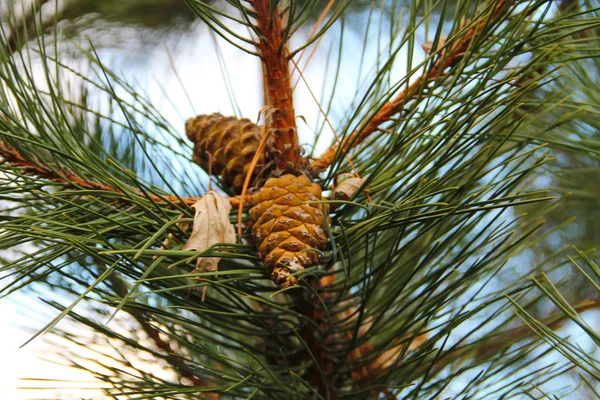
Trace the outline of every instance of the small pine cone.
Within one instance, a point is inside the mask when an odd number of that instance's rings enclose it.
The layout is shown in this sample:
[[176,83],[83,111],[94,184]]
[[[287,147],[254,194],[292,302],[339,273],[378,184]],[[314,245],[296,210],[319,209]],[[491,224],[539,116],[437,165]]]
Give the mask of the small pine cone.
[[[221,181],[226,187],[230,187],[235,194],[240,194],[251,162],[257,150],[260,141],[264,134],[263,129],[247,119],[238,119],[234,117],[225,117],[217,113],[210,115],[201,115],[186,121],[186,133],[189,139],[195,143],[193,161],[202,167],[205,171],[209,171],[210,161],[209,152],[212,156],[212,173],[221,176]],[[258,165],[263,163],[262,156]]]
[[253,207],[249,210],[251,218],[254,222],[253,235],[257,243],[259,255],[263,260],[267,269],[271,272],[271,278],[283,288],[295,285],[298,277],[289,275],[315,265],[319,262],[320,254],[318,250],[323,249],[327,242],[327,238],[324,233],[324,215],[319,204],[305,204],[309,201],[317,201],[322,199],[321,189],[318,184],[313,183],[305,176],[296,176],[287,174],[277,178],[270,178],[265,184],[252,198]]

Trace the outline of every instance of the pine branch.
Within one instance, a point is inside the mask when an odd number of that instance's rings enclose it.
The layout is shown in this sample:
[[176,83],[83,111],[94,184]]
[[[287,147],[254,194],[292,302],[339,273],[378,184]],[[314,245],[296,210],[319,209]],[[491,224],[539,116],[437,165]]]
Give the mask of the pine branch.
[[[337,355],[343,343],[354,345],[347,352],[346,362],[351,366],[349,374],[356,389],[367,386],[377,387],[376,382],[387,373],[393,362],[401,352],[415,349],[427,338],[426,334],[416,338],[399,338],[391,348],[365,364],[362,360],[370,357],[376,350],[374,345],[364,340],[365,333],[372,327],[373,322],[371,318],[358,322],[360,311],[357,305],[347,307],[345,303],[336,304],[338,293],[332,289],[337,279],[335,275],[327,275],[319,280],[312,288],[313,297],[297,296],[294,305],[294,310],[314,322],[305,324],[299,333],[305,342],[310,359],[302,361],[314,361],[303,376],[311,384],[323,398],[333,398],[337,397],[339,373],[335,368]],[[370,391],[369,396],[375,398],[379,395],[390,395],[384,386]],[[357,330],[340,330],[339,325],[349,323],[358,324]],[[295,364],[301,362],[301,360],[295,360]],[[315,326],[319,327],[316,331]]]
[[297,297],[294,306],[295,310],[309,319],[319,326],[319,330],[315,330],[315,326],[311,323],[306,323],[299,333],[306,345],[306,349],[311,357],[308,361],[312,361],[308,369],[305,374],[305,378],[318,393],[323,398],[331,398],[331,392],[334,388],[331,378],[333,364],[329,360],[330,355],[326,349],[323,333],[327,331],[330,327],[326,323],[323,307],[323,295],[319,293],[320,281],[318,286],[313,289],[315,294],[310,300],[303,296]]
[[62,170],[61,168],[56,166],[54,169],[42,164],[39,160],[33,157],[32,161],[26,160],[18,150],[9,146],[6,142],[0,141],[0,156],[4,159],[0,162],[19,168],[23,174],[42,178],[54,182],[61,182],[85,189],[105,191],[115,193],[124,194],[124,192],[108,185],[84,179],[71,172]]
[[295,173],[299,171],[302,167],[293,100],[293,93],[291,84],[290,57],[283,21],[283,12],[276,7],[271,0],[254,0],[250,2],[255,9],[256,28],[259,35],[258,49],[263,68],[266,99],[266,121],[267,131],[273,139],[274,150],[273,157],[276,161],[279,168],[285,171]]
[[[403,110],[405,104],[419,96],[423,88],[428,84],[452,73],[452,68],[458,64],[468,53],[468,49],[483,31],[496,21],[501,19],[514,1],[510,0],[499,0],[488,18],[484,18],[471,29],[466,29],[452,41],[438,57],[436,61],[430,69],[426,69],[422,76],[415,81],[393,99],[384,104],[382,108],[363,126],[342,140],[341,144],[335,144],[328,149],[318,158],[310,161],[313,171],[318,173],[323,171],[329,167],[339,152],[346,153],[351,149],[361,143],[371,135],[379,130],[381,125],[386,123]],[[462,30],[469,24],[463,23],[458,29]]]
[[[76,273],[85,268],[95,277],[94,263],[84,264],[81,259],[100,257],[119,272],[108,280],[121,300],[118,306],[135,317],[153,343],[137,343],[126,335],[119,336],[133,350],[146,350],[166,360],[178,375],[210,390],[226,391],[232,398],[368,398],[379,397],[436,398],[470,372],[478,373],[462,397],[491,387],[480,379],[509,379],[517,385],[542,382],[538,370],[513,379],[523,366],[506,354],[511,344],[531,331],[513,330],[495,335],[489,324],[504,321],[496,302],[504,300],[505,287],[485,287],[503,267],[531,247],[538,220],[513,218],[510,207],[548,199],[541,190],[523,194],[524,179],[550,159],[529,137],[513,140],[527,122],[524,116],[512,115],[529,89],[506,83],[539,65],[534,61],[512,67],[511,60],[530,51],[527,44],[554,38],[553,20],[511,21],[511,16],[497,8],[510,2],[500,0],[465,26],[430,60],[426,73],[400,93],[378,110],[367,103],[381,103],[393,59],[378,73],[367,100],[347,112],[356,115],[374,115],[353,139],[363,141],[362,133],[382,131],[384,123],[390,123],[389,140],[376,144],[356,163],[369,181],[371,200],[363,202],[363,195],[332,212],[326,228],[330,244],[319,266],[312,267],[300,286],[278,293],[255,256],[256,248],[239,244],[211,249],[201,256],[224,256],[217,272],[189,274],[191,260],[199,254],[177,249],[187,235],[179,230],[175,210],[160,205],[172,197],[145,193],[146,183],[123,168],[111,166],[117,152],[89,128],[87,119],[61,113],[65,97],[57,83],[49,106],[26,108],[46,97],[25,97],[13,111],[9,101],[2,109],[12,114],[0,152],[6,167],[4,197],[26,211],[7,212],[0,237],[3,250],[28,242],[42,247],[0,269],[14,277],[2,294],[38,281],[83,299],[90,292],[100,301],[99,314],[105,305],[115,303],[113,295],[87,276]],[[289,76],[286,37],[303,22],[299,16],[290,24],[274,5],[284,2],[254,0],[254,11],[246,10],[238,0],[230,2],[246,19],[243,23],[265,42],[257,46],[263,59],[267,92],[267,120],[274,134],[278,123],[295,137],[294,105],[284,92],[269,93]],[[190,154],[171,150],[170,143],[179,143],[176,128],[171,140],[155,140],[154,132],[137,123],[135,107],[110,86],[109,93],[121,107],[144,154],[152,160],[154,148],[165,152],[166,163],[151,165],[156,170]],[[200,389],[147,376],[140,368],[140,377],[114,373],[117,388],[150,397],[198,396]],[[207,5],[201,9],[228,34],[235,35],[219,18],[226,14]],[[470,333],[450,349],[445,342],[463,322]],[[413,45],[419,16],[414,5],[412,25],[399,45]],[[9,91],[18,95],[23,87],[40,94],[34,83],[19,85],[19,76],[6,74],[15,80]],[[290,2],[290,15],[299,15],[318,2]],[[513,276],[510,295],[528,294],[528,286]],[[141,115],[161,123],[160,111],[143,103]],[[38,187],[52,181],[84,190],[58,191]],[[113,200],[138,202],[136,213],[112,205]],[[191,287],[209,288],[207,299],[185,295]],[[392,119],[412,101],[415,107],[402,123]],[[331,160],[352,148],[351,137],[334,150]],[[282,157],[290,171],[299,171],[276,147],[271,156]],[[159,247],[163,237],[176,238],[173,250]],[[477,326],[476,312],[493,311],[489,319]],[[466,368],[446,374],[457,358],[465,361]],[[323,270],[340,281],[315,280]],[[140,295],[148,299],[148,306],[126,300]],[[522,389],[503,386],[501,398]],[[170,175],[184,181],[187,166]],[[524,353],[536,347],[540,340],[526,343]],[[446,91],[447,78],[454,71],[453,87]],[[272,96],[280,96],[281,109],[272,105]],[[173,197],[173,202],[189,204],[194,200]],[[101,334],[103,327],[81,318]],[[130,290],[119,277],[136,282]],[[147,198],[161,204],[151,206],[139,200]],[[479,341],[463,344],[474,335],[482,335]],[[499,368],[479,368],[491,361]],[[85,195],[86,191],[102,192],[98,197]],[[84,100],[77,109],[90,110]],[[548,326],[558,326],[555,320],[546,320]],[[460,9],[457,18],[472,10]],[[102,148],[90,151],[89,142]],[[120,123],[109,114],[109,124]],[[279,137],[279,146],[291,146]],[[267,69],[265,59],[276,65]]]
[[[4,142],[0,140],[0,164],[5,163],[8,165],[16,167],[25,175],[37,177],[53,182],[64,183],[71,186],[89,190],[96,190],[123,195],[115,201],[121,203],[131,202],[132,200],[129,195],[120,189],[106,184],[83,178],[72,172],[64,170],[57,166],[50,167],[34,157],[32,160],[28,160],[16,149]],[[153,202],[160,203],[167,203],[175,205],[193,205],[201,198],[196,196],[188,197],[182,197],[174,195],[158,195],[150,193],[143,193],[132,190],[137,197],[146,198]],[[232,207],[239,207],[240,203],[248,205],[249,201],[249,196],[245,196],[245,202],[241,202],[242,196],[229,197]]]

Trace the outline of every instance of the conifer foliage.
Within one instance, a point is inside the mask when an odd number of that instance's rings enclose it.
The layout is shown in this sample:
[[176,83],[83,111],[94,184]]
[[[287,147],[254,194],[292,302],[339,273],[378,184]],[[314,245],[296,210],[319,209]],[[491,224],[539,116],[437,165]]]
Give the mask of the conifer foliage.
[[[355,97],[340,117],[332,106],[338,86],[345,84],[343,70],[344,33],[353,1],[231,0],[220,2],[185,0],[192,11],[227,44],[256,57],[263,70],[264,104],[258,121],[221,114],[222,110],[208,110],[175,127],[132,85],[105,67],[92,42],[77,48],[90,70],[82,73],[63,60],[59,25],[48,35],[39,8],[48,1],[34,2],[30,21],[4,17],[0,53],[0,247],[2,254],[0,297],[30,289],[55,309],[55,317],[29,340],[59,340],[65,363],[90,372],[106,384],[106,395],[116,398],[223,399],[309,399],[548,398],[598,392],[600,334],[580,314],[600,307],[600,270],[594,262],[594,249],[568,248],[534,265],[527,253],[541,239],[540,228],[556,201],[548,190],[529,190],[532,177],[551,163],[554,149],[599,160],[599,147],[586,142],[584,130],[566,138],[551,136],[555,129],[597,109],[594,104],[569,103],[555,83],[566,68],[598,57],[599,3],[539,0],[438,1],[366,2],[361,74]],[[305,120],[293,102],[308,54],[328,39],[335,51],[328,53],[332,69],[319,107],[324,123]],[[566,285],[552,279],[567,267],[598,295],[572,305],[563,295]],[[321,155],[312,154],[298,139],[304,122],[314,128],[316,140],[330,130],[335,139]],[[587,352],[561,328],[576,324],[593,350]],[[552,124],[549,115],[566,105],[582,109]],[[201,169],[211,175],[222,194],[202,186]],[[534,212],[519,216],[514,210],[534,204]],[[415,54],[422,45],[426,52],[421,62]],[[367,56],[375,46],[379,50],[375,61]],[[431,41],[420,40],[423,28]]]

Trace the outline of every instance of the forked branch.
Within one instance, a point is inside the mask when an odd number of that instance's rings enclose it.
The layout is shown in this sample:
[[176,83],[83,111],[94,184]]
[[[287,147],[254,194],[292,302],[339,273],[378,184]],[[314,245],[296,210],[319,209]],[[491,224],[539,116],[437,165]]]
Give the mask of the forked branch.
[[257,45],[263,67],[265,89],[266,116],[266,126],[273,138],[274,152],[272,156],[276,159],[278,167],[285,171],[293,173],[297,172],[301,169],[302,163],[296,126],[290,68],[290,56],[286,38],[282,12],[276,7],[272,7],[272,0],[250,0],[255,11],[256,29],[260,36]]
[[339,152],[346,153],[354,147],[360,144],[372,134],[378,131],[380,126],[389,121],[403,109],[406,103],[415,98],[421,92],[421,88],[442,76],[450,74],[452,68],[462,60],[471,44],[487,26],[502,16],[514,0],[500,0],[494,8],[490,16],[483,19],[473,27],[467,30],[460,36],[455,38],[445,51],[439,55],[437,61],[415,81],[409,85],[393,99],[385,103],[375,116],[347,137],[339,144],[333,145],[318,158],[311,161],[312,170],[317,173],[322,172],[330,166]]

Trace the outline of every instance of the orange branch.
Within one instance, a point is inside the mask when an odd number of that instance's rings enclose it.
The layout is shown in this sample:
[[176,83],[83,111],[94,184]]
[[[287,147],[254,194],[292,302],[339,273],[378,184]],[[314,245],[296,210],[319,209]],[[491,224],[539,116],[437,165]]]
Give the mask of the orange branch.
[[462,60],[473,40],[482,32],[489,22],[498,18],[506,8],[507,3],[511,0],[500,0],[494,9],[490,17],[484,19],[475,26],[466,31],[459,37],[454,39],[448,49],[441,53],[432,67],[425,71],[423,75],[401,92],[393,99],[384,104],[373,118],[346,138],[338,145],[333,145],[317,159],[311,161],[313,172],[322,172],[330,166],[339,151],[345,153],[362,142],[379,129],[381,125],[389,121],[404,108],[405,104],[416,96],[420,92],[420,88],[439,77],[450,73],[450,69]]
[[302,166],[302,159],[300,155],[300,149],[296,126],[290,68],[289,63],[290,57],[284,31],[282,14],[277,8],[271,9],[272,0],[252,0],[251,3],[256,12],[256,28],[260,36],[257,45],[263,66],[266,97],[265,101],[269,112],[266,124],[267,130],[272,134],[274,147],[274,156],[280,169],[293,173],[298,172]]
[[56,171],[47,166],[42,164],[39,160],[29,161],[16,149],[11,147],[6,143],[0,140],[0,157],[3,158],[2,163],[6,163],[20,168],[25,175],[36,176],[54,182],[62,182],[69,183],[82,188],[92,190],[97,190],[123,194],[121,190],[115,188],[101,183],[85,180],[74,173],[62,170]]
[[[105,184],[85,179],[72,172],[59,169],[55,170],[35,159],[32,161],[25,159],[19,151],[0,140],[0,164],[5,163],[20,168],[22,173],[26,175],[38,177],[53,182],[60,182],[75,186],[83,189],[103,191],[123,195],[125,196],[117,201],[121,202],[129,202],[131,201],[122,190]],[[162,196],[151,194],[146,194],[135,192],[135,196],[144,197],[158,203],[171,203],[178,204],[193,205],[201,197],[180,197],[172,195],[166,195]],[[229,199],[233,207],[238,207],[240,203],[249,203],[248,197],[237,196]]]

